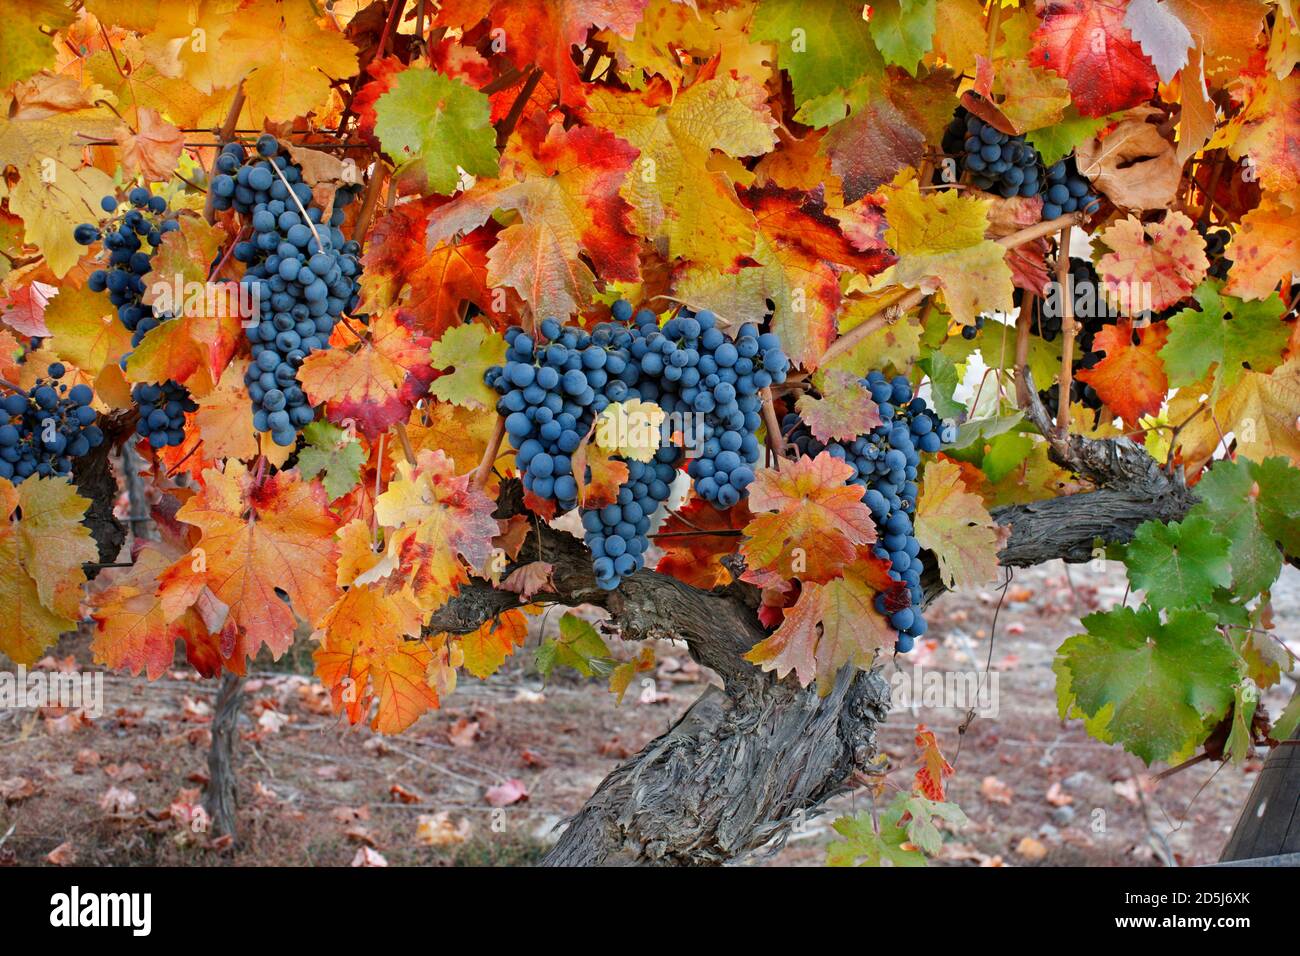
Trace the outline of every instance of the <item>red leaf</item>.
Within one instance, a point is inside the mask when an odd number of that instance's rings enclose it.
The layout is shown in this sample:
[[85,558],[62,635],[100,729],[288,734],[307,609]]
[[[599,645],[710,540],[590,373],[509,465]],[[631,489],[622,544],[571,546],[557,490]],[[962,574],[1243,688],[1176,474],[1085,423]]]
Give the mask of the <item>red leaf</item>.
[[1105,352],[1105,357],[1093,368],[1078,371],[1079,380],[1091,385],[1105,404],[1122,417],[1127,426],[1134,427],[1142,416],[1158,413],[1169,387],[1163,361],[1158,354],[1169,335],[1166,323],[1160,321],[1137,332],[1138,344],[1133,344],[1134,332],[1131,320],[1122,320],[1117,324],[1104,326],[1094,339],[1093,350]]
[[1064,2],[1048,2],[1042,14],[1043,25],[1033,34],[1034,45],[1030,53],[1030,64],[1050,69],[1067,79],[1076,109],[1084,116],[1095,117],[1126,109],[1147,101],[1152,95],[1158,80],[1156,69],[1123,23],[1128,3],[1111,0],[1068,0]]

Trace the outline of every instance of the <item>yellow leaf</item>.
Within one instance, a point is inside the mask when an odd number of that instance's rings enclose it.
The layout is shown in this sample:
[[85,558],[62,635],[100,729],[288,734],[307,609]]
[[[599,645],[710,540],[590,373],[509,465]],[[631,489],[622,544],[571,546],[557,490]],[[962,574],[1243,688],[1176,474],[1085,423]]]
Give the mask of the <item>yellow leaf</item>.
[[203,454],[207,459],[250,459],[257,454],[258,448],[253,425],[252,408],[242,379],[248,363],[242,359],[227,366],[216,389],[198,401],[199,408],[194,414],[194,420],[204,445]]
[[924,473],[915,522],[915,534],[920,545],[936,554],[944,584],[950,588],[979,586],[994,579],[997,574],[997,553],[1000,549],[999,532],[979,497],[966,490],[959,466],[941,458],[928,464]]

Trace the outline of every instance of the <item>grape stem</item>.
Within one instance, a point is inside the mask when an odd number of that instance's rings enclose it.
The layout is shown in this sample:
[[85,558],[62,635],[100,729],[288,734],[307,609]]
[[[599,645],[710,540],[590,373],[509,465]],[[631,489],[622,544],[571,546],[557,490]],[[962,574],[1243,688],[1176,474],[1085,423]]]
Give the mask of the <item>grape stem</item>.
[[766,387],[761,390],[762,402],[762,415],[766,428],[768,445],[775,458],[779,460],[787,458],[781,437],[781,431],[774,404],[772,392],[770,387]]
[[[1031,294],[1019,311],[1016,324],[1015,367],[1018,370],[1027,366],[1030,335],[1034,314],[1039,307],[1039,298]],[[1026,409],[1029,403],[1028,386],[1022,375],[1017,374],[1015,382],[1017,405],[1022,410]]]
[[486,448],[482,460],[473,474],[470,486],[479,489],[483,488],[497,458],[505,432],[505,423],[504,418],[498,415],[493,435]]
[[26,390],[19,387],[0,377],[0,385],[11,390],[16,394],[25,395],[27,394]]
[[1063,351],[1059,387],[1056,432],[1060,439],[1064,439],[1068,433],[1070,421],[1070,397],[1072,381],[1074,341],[1077,332],[1074,314],[1073,287],[1069,254],[1072,225],[1065,225],[1060,232],[1055,273],[1058,293],[1061,299],[1061,316],[1063,339]]
[[306,209],[279,167],[275,162],[271,160],[268,164],[284,184],[289,195],[293,200],[310,230],[317,243],[319,251],[324,251],[326,246],[308,214]]
[[395,425],[399,440],[402,446],[405,457],[408,463],[414,465],[416,462],[416,457],[407,432],[404,422],[398,420]]
[[503,149],[522,115],[524,109],[540,81],[543,72],[534,65],[527,79],[517,95],[508,113],[497,130],[496,145],[498,149]]

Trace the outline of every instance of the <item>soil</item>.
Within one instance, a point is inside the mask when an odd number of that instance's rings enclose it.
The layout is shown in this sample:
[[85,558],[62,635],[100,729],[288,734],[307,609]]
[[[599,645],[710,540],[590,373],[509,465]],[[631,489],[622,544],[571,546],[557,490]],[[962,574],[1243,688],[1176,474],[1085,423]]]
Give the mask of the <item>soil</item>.
[[[661,643],[653,681],[634,682],[620,706],[601,681],[558,672],[545,684],[532,666],[532,643],[488,681],[464,677],[442,707],[396,738],[340,723],[310,673],[310,642],[303,640],[279,662],[263,661],[247,683],[237,750],[240,805],[238,843],[213,838],[199,805],[216,683],[179,670],[156,682],[105,673],[103,715],[13,709],[0,711],[0,865],[490,865],[534,863],[608,771],[672,724],[710,680],[677,645]],[[964,709],[897,707],[880,735],[892,767],[885,790],[910,787],[916,766],[915,725],[927,724],[956,770],[947,793],[969,815],[969,824],[950,834],[936,865],[1196,865],[1216,860],[1262,763],[1262,756],[1237,767],[1201,762],[1158,783],[1137,758],[1088,738],[1079,722],[1058,719],[1051,661],[1061,641],[1078,630],[1080,616],[1124,599],[1123,569],[1054,564],[1015,573],[999,609],[998,590],[945,595],[929,611],[930,633],[914,653],[886,664],[889,674],[960,672],[978,679],[988,662],[995,715],[978,716],[961,735]],[[871,808],[866,790],[838,798],[780,846],[742,861],[741,865],[821,865],[837,815]],[[1288,568],[1275,593],[1276,635],[1300,652],[1300,573]],[[43,666],[91,670],[87,635],[67,635]],[[1274,715],[1295,688],[1286,680],[1264,697]],[[536,627],[554,633],[560,616],[559,608],[537,618]]]

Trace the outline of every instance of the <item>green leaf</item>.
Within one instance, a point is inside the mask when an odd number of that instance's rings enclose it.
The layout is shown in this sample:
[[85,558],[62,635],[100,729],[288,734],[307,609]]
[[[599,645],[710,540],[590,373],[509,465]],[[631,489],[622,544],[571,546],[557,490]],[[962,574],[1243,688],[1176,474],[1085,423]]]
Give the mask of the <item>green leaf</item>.
[[359,442],[350,438],[344,429],[322,420],[313,422],[304,428],[303,434],[309,444],[299,452],[298,461],[302,476],[308,478],[325,473],[323,485],[331,501],[340,497],[356,486],[359,480],[360,468],[366,458],[364,450]]
[[1123,606],[1082,619],[1086,632],[1064,641],[1053,664],[1057,676],[1058,705],[1063,716],[1083,716],[1089,733],[1105,743],[1118,743],[1145,762],[1182,760],[1189,755],[1228,710],[1238,680],[1237,657],[1208,614],[1193,610],[1174,610],[1163,624],[1157,611],[1145,605],[1137,610]]
[[779,66],[790,76],[796,107],[808,100],[847,88],[869,71],[879,75],[883,70],[883,64],[871,39],[867,23],[862,16],[862,6],[843,0],[809,3],[804,0],[761,0],[754,12],[751,35],[754,39],[776,43]]
[[495,132],[490,124],[490,102],[488,96],[459,81],[427,68],[413,67],[399,73],[392,88],[375,102],[375,133],[387,153],[402,166],[415,168],[422,173],[429,190],[444,194],[454,193],[460,181],[458,167],[476,176],[496,176],[499,166]]
[[1212,523],[1204,517],[1190,517],[1179,523],[1164,524],[1158,521],[1148,521],[1139,527],[1127,549],[1125,559],[1129,579],[1134,588],[1145,590],[1149,601],[1157,607],[1195,607],[1209,601],[1216,587],[1228,587],[1232,580],[1229,559],[1230,540],[1216,532]]
[[904,68],[910,74],[915,75],[919,62],[931,48],[935,29],[936,0],[878,0],[872,5],[872,14],[868,29],[886,63]]
[[966,412],[965,406],[953,400],[953,395],[960,381],[956,365],[947,355],[941,352],[935,352],[918,363],[930,378],[932,406],[938,415],[943,418],[955,418]]
[[1278,542],[1287,554],[1300,554],[1300,469],[1295,468],[1286,457],[1274,457],[1259,463],[1251,463],[1251,471],[1259,490],[1256,503],[1259,520],[1264,532]]
[[544,640],[538,649],[536,660],[537,668],[544,678],[549,678],[556,666],[567,666],[587,677],[608,673],[613,669],[608,646],[590,623],[572,614],[567,613],[560,619],[560,637]]
[[1234,709],[1230,732],[1225,745],[1225,752],[1234,765],[1241,765],[1254,751],[1251,730],[1251,726],[1258,702],[1258,690],[1252,682],[1244,682],[1235,688]]
[[1274,740],[1282,740],[1291,739],[1300,725],[1300,690],[1297,690],[1273,725],[1270,735]]
[[1113,119],[1109,117],[1089,118],[1081,117],[1074,107],[1070,106],[1066,109],[1064,118],[1060,122],[1025,133],[1026,139],[1041,155],[1045,164],[1050,166],[1071,153],[1078,145],[1091,138]]
[[[1205,518],[1215,532],[1229,538],[1229,555],[1234,589],[1243,599],[1268,589],[1281,571],[1281,554],[1273,538],[1263,530],[1258,512],[1259,498],[1252,492],[1255,484],[1254,464],[1245,459],[1217,461],[1202,477],[1195,487],[1195,493],[1201,500],[1189,511],[1188,518]],[[1269,469],[1269,499],[1278,502],[1275,506],[1283,509],[1295,493],[1289,482]],[[1279,518],[1279,530],[1286,530]]]
[[436,398],[469,408],[494,408],[497,397],[496,392],[485,383],[484,376],[489,367],[504,363],[506,343],[501,335],[476,322],[450,327],[430,349],[431,366],[444,372],[430,384],[430,393]]
[[940,852],[943,842],[943,835],[932,819],[937,817],[956,826],[964,826],[969,822],[963,811],[955,803],[935,801],[914,793],[905,802],[905,809],[911,818],[906,825],[909,842],[915,845],[927,855],[933,857]]
[[908,867],[922,867],[927,865],[925,853],[918,849],[905,849],[904,844],[911,843],[907,829],[901,824],[909,794],[900,793],[886,811],[880,815],[880,833],[876,832],[871,813],[864,811],[853,816],[841,817],[834,822],[833,827],[844,839],[830,844],[827,849],[827,864],[831,866],[880,866],[887,862],[893,866]]
[[1171,385],[1180,387],[1200,383],[1212,366],[1216,368],[1210,397],[1215,398],[1238,381],[1246,369],[1266,374],[1278,365],[1290,335],[1290,328],[1282,318],[1286,308],[1277,294],[1261,301],[1249,302],[1220,295],[1221,283],[1209,279],[1195,290],[1194,296],[1201,309],[1186,308],[1168,319],[1169,338],[1160,352]]

